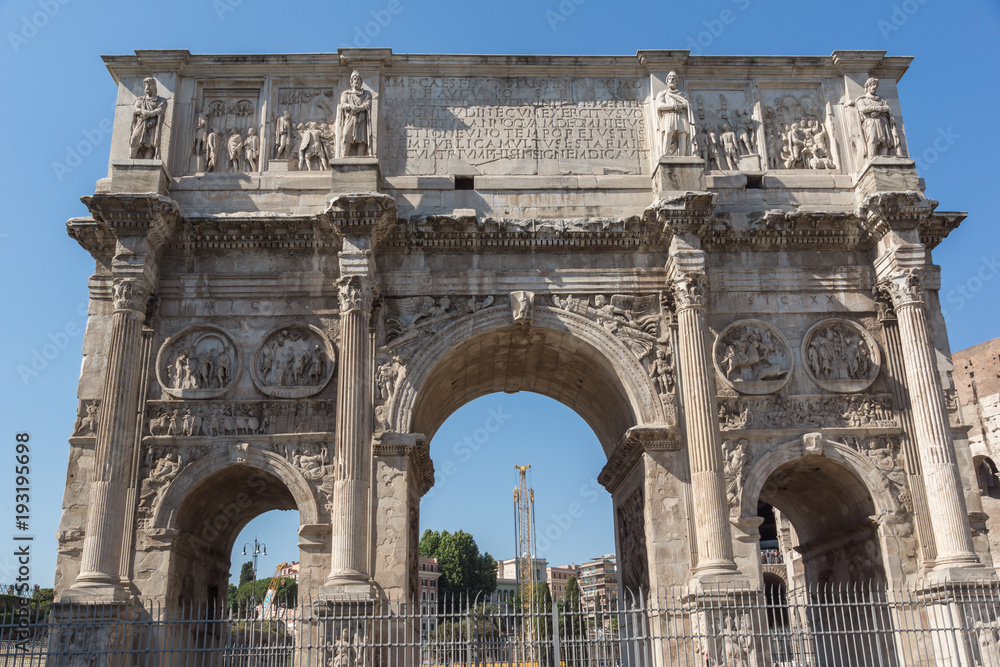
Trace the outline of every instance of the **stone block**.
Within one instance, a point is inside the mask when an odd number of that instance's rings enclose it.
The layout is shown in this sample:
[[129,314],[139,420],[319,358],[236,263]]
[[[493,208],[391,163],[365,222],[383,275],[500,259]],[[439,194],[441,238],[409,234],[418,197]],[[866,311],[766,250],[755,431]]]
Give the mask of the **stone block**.
[[899,191],[911,191],[918,190],[920,186],[914,161],[907,158],[885,157],[875,157],[868,162],[863,169],[855,184],[856,194],[859,201],[876,192]]
[[663,192],[705,191],[705,164],[703,159],[696,157],[664,156],[660,158],[652,176],[654,193],[658,195]]
[[116,194],[134,193],[139,194],[155,193],[168,196],[170,187],[170,177],[166,170],[162,160],[150,159],[116,159],[111,162],[112,173],[111,177],[110,192]]
[[331,192],[338,193],[353,193],[378,192],[381,175],[378,160],[373,157],[350,157],[332,160],[330,164],[331,172]]

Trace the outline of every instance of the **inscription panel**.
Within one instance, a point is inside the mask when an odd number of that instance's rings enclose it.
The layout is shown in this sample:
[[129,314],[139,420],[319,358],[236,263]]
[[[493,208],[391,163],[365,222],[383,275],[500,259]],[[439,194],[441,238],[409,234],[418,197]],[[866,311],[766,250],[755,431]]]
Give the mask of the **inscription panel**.
[[649,151],[645,116],[646,82],[613,78],[490,78],[390,76],[386,78],[384,102],[388,116],[388,159],[385,167],[387,175],[445,175],[455,166],[470,167],[480,174],[648,174]]

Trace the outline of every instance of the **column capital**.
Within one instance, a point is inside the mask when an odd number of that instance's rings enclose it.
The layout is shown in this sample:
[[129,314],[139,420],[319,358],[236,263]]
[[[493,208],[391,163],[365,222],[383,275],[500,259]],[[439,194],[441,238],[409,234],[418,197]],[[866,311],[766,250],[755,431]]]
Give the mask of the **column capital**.
[[890,323],[895,323],[897,319],[892,298],[890,292],[887,281],[879,281],[874,286],[872,291],[877,317],[881,323],[885,324]]
[[141,277],[137,278],[129,277],[115,277],[112,286],[112,301],[114,311],[124,311],[137,316],[140,320],[144,319],[152,292],[152,287],[147,280]]
[[930,223],[938,201],[926,198],[920,191],[894,191],[890,192],[876,192],[865,196],[855,209],[858,223],[862,230],[876,240],[880,240],[890,232],[917,231]]
[[369,315],[377,292],[377,286],[374,280],[365,275],[349,275],[341,278],[337,284],[339,291],[339,302],[342,315],[355,311],[359,311]]
[[925,305],[924,294],[924,282],[923,271],[915,268],[907,268],[893,274],[880,282],[878,287],[890,298],[895,309],[908,305]]
[[706,304],[708,288],[708,281],[706,275],[702,272],[676,272],[670,282],[670,287],[673,294],[675,307],[678,312],[687,308],[704,308]]

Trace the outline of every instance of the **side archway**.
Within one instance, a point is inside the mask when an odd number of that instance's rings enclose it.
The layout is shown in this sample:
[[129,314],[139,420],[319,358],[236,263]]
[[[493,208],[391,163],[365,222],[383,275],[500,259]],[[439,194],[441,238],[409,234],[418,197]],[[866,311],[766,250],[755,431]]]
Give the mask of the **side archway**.
[[912,523],[894,495],[886,475],[865,456],[846,444],[825,439],[818,434],[809,434],[763,453],[747,474],[739,509],[741,518],[756,517],[758,502],[770,503],[791,525],[794,545],[785,545],[785,552],[801,554],[801,562],[793,563],[794,579],[791,585],[872,581],[900,582],[904,576],[899,564],[899,540],[912,534]]
[[465,403],[489,393],[529,391],[549,396],[576,411],[594,429],[606,455],[610,455],[630,426],[665,423],[665,413],[658,394],[643,364],[621,340],[599,325],[577,314],[537,305],[530,325],[514,324],[508,307],[492,307],[457,321],[434,336],[408,366],[405,377],[387,406],[390,425],[397,431],[424,433],[429,439],[452,412]]

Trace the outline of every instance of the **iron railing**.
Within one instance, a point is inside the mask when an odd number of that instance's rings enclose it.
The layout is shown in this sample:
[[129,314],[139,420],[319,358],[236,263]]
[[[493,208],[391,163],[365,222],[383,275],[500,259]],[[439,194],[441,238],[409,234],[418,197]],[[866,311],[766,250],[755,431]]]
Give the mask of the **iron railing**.
[[441,603],[435,613],[421,612],[421,605],[365,600],[303,598],[288,604],[231,609],[215,603],[167,604],[152,599],[117,605],[43,604],[4,609],[0,618],[0,667],[104,665],[175,667],[229,666],[252,667],[438,667],[463,665],[481,667],[663,667],[672,666],[723,667],[901,667],[905,666],[1000,667],[1000,583],[954,584],[907,590],[873,585],[822,586],[769,595],[744,589],[676,590],[651,600],[626,593],[622,603],[542,604],[523,605],[513,599],[499,604],[459,598]]

